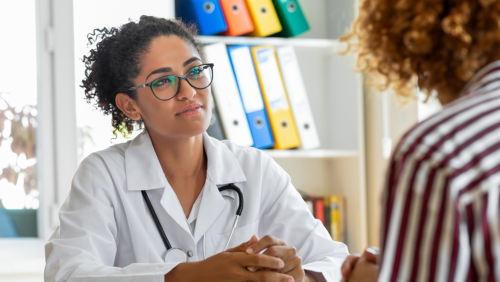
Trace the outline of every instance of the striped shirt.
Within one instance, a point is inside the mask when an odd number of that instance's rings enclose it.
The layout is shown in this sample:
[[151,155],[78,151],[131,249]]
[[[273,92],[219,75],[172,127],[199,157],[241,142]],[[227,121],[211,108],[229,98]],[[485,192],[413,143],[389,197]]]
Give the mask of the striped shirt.
[[382,263],[378,281],[500,281],[500,77],[500,61],[495,61],[479,71],[464,89],[461,97],[448,105],[440,112],[416,126],[406,133],[396,148],[391,160],[384,189],[382,221]]

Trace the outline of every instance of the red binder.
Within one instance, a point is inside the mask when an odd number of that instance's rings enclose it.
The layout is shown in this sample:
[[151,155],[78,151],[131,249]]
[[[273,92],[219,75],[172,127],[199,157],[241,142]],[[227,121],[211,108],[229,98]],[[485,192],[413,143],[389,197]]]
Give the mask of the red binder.
[[228,26],[228,30],[220,34],[231,36],[236,36],[248,33],[254,30],[254,26],[247,6],[244,0],[219,0]]

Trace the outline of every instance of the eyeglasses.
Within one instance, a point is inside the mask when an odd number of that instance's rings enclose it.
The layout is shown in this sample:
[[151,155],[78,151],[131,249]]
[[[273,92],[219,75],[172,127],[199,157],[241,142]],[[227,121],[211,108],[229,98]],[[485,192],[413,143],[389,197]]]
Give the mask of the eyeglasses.
[[212,82],[213,78],[213,68],[214,64],[204,64],[191,68],[184,76],[169,75],[158,78],[146,84],[129,88],[128,90],[134,90],[146,87],[150,87],[155,97],[162,101],[166,101],[174,98],[179,92],[180,87],[182,79],[186,79],[190,86],[196,89],[204,89],[210,86]]

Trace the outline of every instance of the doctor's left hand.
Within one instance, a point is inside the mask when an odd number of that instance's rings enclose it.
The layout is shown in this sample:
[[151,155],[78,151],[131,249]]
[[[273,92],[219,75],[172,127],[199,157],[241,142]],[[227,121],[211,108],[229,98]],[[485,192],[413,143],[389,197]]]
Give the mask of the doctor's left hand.
[[[256,254],[266,249],[267,249],[263,254],[278,258],[279,258],[283,261],[285,265],[283,268],[276,271],[293,277],[295,282],[307,282],[314,281],[310,276],[306,274],[302,267],[302,259],[297,255],[296,250],[293,246],[288,246],[285,242],[277,238],[267,235],[260,240],[254,235],[250,241],[227,251],[233,252],[242,251],[248,254]],[[252,271],[258,271],[258,269],[248,269]]]

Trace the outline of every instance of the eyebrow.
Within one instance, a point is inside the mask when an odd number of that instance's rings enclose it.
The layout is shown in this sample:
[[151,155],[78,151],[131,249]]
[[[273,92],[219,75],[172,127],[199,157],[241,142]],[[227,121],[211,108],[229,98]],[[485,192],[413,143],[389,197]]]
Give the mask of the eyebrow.
[[[164,67],[157,69],[151,72],[147,77],[145,81],[147,81],[150,76],[154,74],[171,72],[172,70],[172,68],[170,67]],[[187,60],[183,63],[183,67],[185,67],[189,65],[190,64],[195,61],[200,61],[201,63],[201,59],[197,57],[193,57]]]

